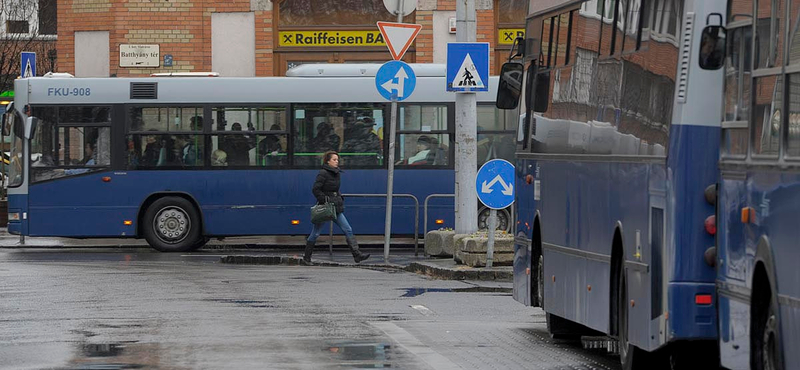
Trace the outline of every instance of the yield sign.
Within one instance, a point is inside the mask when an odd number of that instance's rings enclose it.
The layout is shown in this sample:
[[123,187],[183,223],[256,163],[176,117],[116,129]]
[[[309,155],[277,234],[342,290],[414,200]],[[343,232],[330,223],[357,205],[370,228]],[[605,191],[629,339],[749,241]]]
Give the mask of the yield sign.
[[379,21],[377,24],[380,31],[385,41],[394,60],[400,60],[413,42],[415,38],[422,28],[422,25],[416,24],[410,24],[386,22]]

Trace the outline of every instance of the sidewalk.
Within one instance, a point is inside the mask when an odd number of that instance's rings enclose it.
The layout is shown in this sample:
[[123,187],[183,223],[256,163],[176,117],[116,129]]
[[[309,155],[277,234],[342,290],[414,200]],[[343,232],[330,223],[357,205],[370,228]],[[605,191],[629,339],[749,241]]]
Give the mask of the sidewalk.
[[[370,259],[359,264],[355,264],[350,254],[343,236],[333,236],[333,254],[329,252],[329,240],[327,235],[319,239],[312,259],[317,266],[393,269],[417,273],[439,279],[454,280],[478,280],[513,281],[512,267],[508,266],[489,268],[473,268],[455,263],[452,258],[438,259],[424,257],[424,241],[421,241],[415,257],[414,238],[393,238],[388,262],[383,259],[383,236],[378,235],[358,236],[362,250],[373,255]],[[222,255],[220,262],[230,264],[279,265],[298,265],[303,253],[306,235],[288,236],[232,237],[221,240],[213,239],[197,253],[212,253]],[[48,237],[27,237],[24,244],[20,244],[19,236],[7,234],[7,228],[0,228],[0,248],[151,248],[144,240],[128,238],[89,239],[54,238]]]
[[[383,269],[393,269],[412,272],[438,279],[449,280],[485,280],[509,282],[513,280],[513,266],[503,266],[488,268],[476,268],[456,264],[452,258],[429,258],[422,255],[415,256],[412,248],[398,249],[391,249],[388,261],[384,260],[383,249],[366,247],[361,250],[372,255],[369,259],[359,264],[354,263],[353,259],[346,247],[335,248],[332,254],[317,247],[312,257],[315,266],[326,267],[349,267]],[[302,249],[288,255],[286,250],[265,250],[259,253],[233,254],[221,257],[220,262],[228,264],[266,265],[298,265],[303,253]]]

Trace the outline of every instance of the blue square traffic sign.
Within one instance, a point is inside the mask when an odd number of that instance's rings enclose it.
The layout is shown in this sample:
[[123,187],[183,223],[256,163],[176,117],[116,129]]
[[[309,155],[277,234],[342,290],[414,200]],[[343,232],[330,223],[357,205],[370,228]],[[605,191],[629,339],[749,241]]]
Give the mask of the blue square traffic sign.
[[447,48],[447,91],[464,92],[469,92],[488,91],[489,75],[489,43],[448,43]]

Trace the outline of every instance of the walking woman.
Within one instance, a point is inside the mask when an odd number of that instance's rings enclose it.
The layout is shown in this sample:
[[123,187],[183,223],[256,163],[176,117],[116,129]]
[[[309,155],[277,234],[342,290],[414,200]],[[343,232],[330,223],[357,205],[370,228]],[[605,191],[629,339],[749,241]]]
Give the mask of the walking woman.
[[[328,151],[324,155],[322,168],[317,176],[312,189],[312,192],[319,204],[324,204],[327,200],[333,202],[335,205],[337,217],[334,221],[345,234],[347,243],[350,249],[356,263],[366,260],[371,255],[361,253],[351,227],[348,222],[344,214],[344,205],[343,198],[339,192],[341,175],[342,172],[339,167],[339,156],[337,152],[333,151]],[[311,233],[307,240],[304,257],[300,263],[304,265],[311,265],[311,257],[316,241],[319,236],[324,223],[314,224]]]

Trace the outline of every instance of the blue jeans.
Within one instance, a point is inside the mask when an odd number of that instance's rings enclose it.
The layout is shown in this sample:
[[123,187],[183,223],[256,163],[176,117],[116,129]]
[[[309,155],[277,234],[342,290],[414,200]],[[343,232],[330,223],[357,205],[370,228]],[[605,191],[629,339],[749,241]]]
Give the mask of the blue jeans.
[[[347,241],[355,240],[352,228],[343,213],[338,213],[336,219],[332,222],[336,223],[345,235]],[[312,232],[307,239],[308,243],[309,242],[315,243],[319,236],[324,226],[328,222],[323,222],[325,223],[313,224]]]

